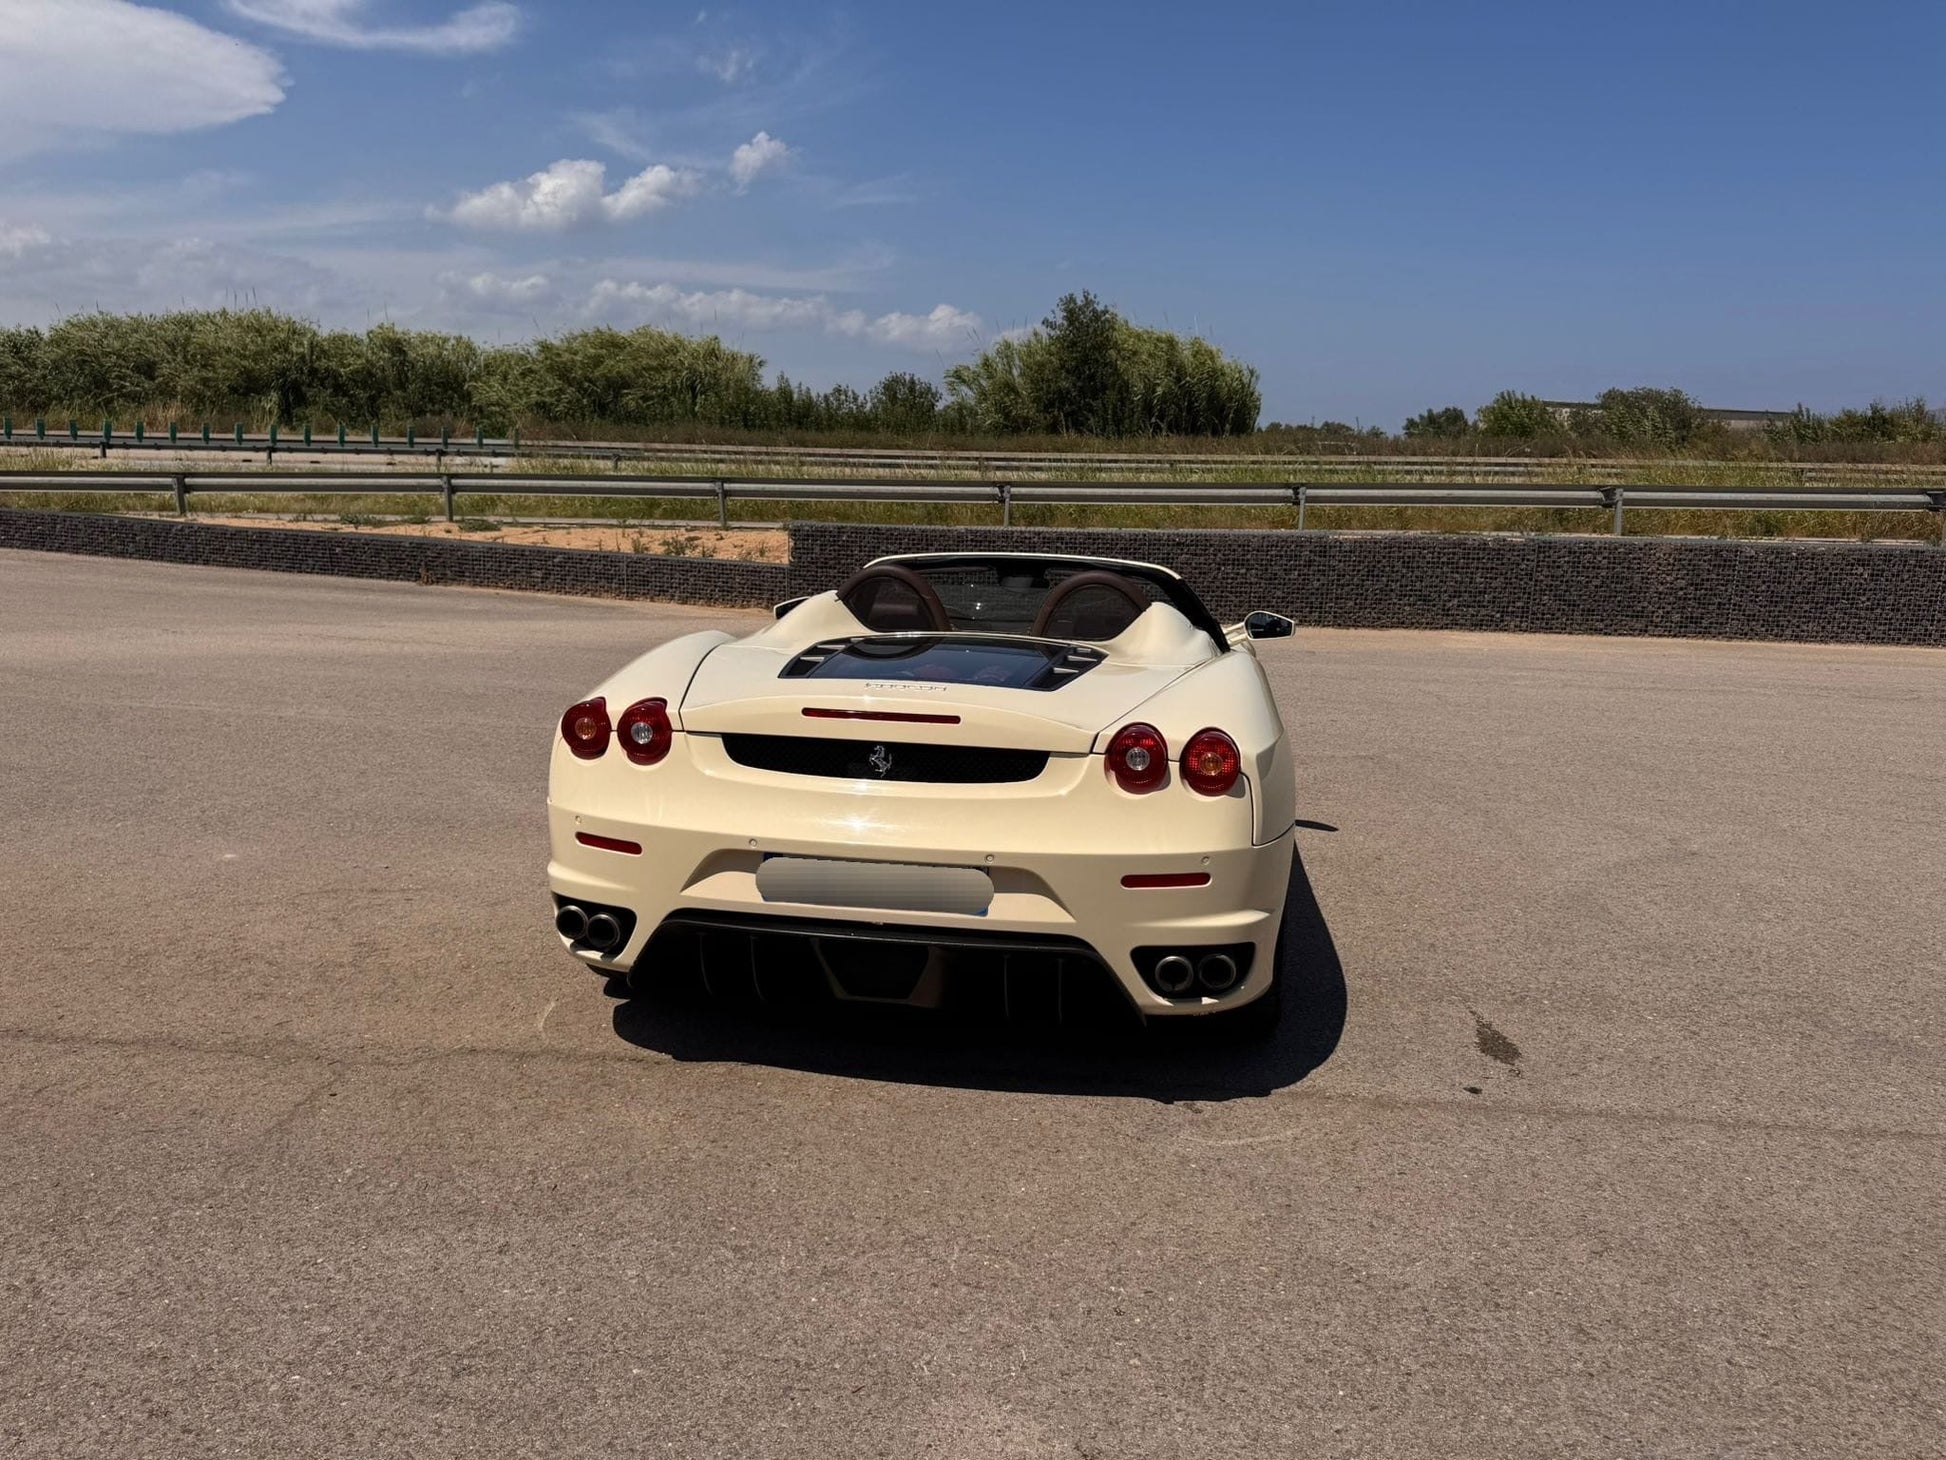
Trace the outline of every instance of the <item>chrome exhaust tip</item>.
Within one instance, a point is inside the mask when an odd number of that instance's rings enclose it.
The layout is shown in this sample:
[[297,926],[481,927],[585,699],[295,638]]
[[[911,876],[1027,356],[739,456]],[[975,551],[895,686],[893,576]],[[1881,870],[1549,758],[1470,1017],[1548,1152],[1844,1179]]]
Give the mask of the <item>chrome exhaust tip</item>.
[[598,952],[605,953],[613,950],[621,942],[621,928],[617,920],[610,914],[602,912],[587,918],[581,941],[588,947]]
[[571,942],[578,942],[585,936],[589,925],[589,918],[583,909],[576,905],[566,904],[558,909],[554,922],[557,933]]
[[1178,954],[1170,954],[1159,960],[1155,966],[1153,977],[1154,986],[1165,995],[1177,995],[1187,992],[1195,982],[1195,969],[1188,959]]
[[1204,989],[1212,993],[1221,993],[1235,986],[1238,980],[1238,970],[1234,959],[1224,953],[1214,953],[1203,956],[1198,967],[1198,979]]

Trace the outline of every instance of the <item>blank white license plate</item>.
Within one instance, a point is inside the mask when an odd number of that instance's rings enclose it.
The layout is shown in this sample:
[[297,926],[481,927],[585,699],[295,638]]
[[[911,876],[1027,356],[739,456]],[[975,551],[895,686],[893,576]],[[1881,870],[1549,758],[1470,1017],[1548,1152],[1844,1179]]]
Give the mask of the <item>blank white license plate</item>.
[[765,901],[852,908],[981,915],[989,908],[994,892],[990,876],[975,868],[774,856],[764,861],[756,874],[757,889]]

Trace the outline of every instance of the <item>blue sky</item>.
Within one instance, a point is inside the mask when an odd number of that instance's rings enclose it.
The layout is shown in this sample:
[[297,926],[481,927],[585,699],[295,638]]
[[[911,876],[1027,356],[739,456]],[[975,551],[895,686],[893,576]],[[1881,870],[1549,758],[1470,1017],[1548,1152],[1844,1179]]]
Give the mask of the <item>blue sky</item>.
[[70,311],[260,302],[351,327],[382,319],[506,340],[596,322],[711,330],[817,385],[909,368],[935,376],[1003,331],[1036,322],[1061,292],[1088,287],[1141,322],[1200,332],[1262,370],[1267,420],[1353,419],[1390,426],[1428,404],[1478,405],[1503,386],[1572,399],[1614,384],[1678,384],[1713,405],[1822,407],[1946,390],[1945,8],[1932,3],[1434,4],[1403,0],[1334,4],[667,5],[606,0],[218,0],[0,0],[0,321],[40,323]]

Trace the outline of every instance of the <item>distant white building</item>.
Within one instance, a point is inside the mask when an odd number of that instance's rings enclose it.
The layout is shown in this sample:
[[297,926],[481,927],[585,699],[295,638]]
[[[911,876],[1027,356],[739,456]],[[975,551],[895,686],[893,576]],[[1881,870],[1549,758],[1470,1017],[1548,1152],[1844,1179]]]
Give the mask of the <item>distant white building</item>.
[[[1775,423],[1791,421],[1796,413],[1787,411],[1717,408],[1698,408],[1702,418],[1732,431],[1759,431]],[[1596,402],[1543,401],[1565,426],[1576,412],[1598,413],[1602,407]]]

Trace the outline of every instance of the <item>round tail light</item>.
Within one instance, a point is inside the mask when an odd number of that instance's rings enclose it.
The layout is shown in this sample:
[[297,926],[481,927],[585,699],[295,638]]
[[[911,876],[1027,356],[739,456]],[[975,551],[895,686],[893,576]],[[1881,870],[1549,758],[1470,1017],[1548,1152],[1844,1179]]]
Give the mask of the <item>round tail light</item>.
[[1226,794],[1238,780],[1241,766],[1240,754],[1235,743],[1225,732],[1206,727],[1188,740],[1181,761],[1182,777],[1191,788],[1204,795],[1214,796]]
[[611,728],[604,697],[597,697],[572,705],[562,717],[561,733],[571,752],[579,758],[589,760],[599,758],[608,747]]
[[1107,772],[1123,790],[1140,793],[1155,789],[1165,782],[1168,771],[1168,753],[1166,743],[1158,730],[1148,724],[1136,723],[1124,727],[1111,739],[1105,756]]
[[665,699],[653,698],[635,702],[624,711],[616,728],[617,738],[628,758],[637,765],[653,765],[664,759],[671,749],[673,733]]

